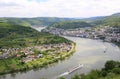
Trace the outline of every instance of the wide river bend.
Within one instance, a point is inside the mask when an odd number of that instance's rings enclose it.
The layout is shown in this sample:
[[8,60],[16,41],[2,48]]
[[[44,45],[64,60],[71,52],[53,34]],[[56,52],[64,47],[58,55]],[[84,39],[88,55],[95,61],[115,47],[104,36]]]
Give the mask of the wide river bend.
[[57,63],[51,65],[45,68],[39,69],[31,70],[24,72],[19,72],[10,74],[0,75],[0,79],[39,79],[43,78],[48,79],[54,79],[61,75],[62,74],[63,74],[71,68],[79,64],[79,63],[84,64],[84,67],[80,69],[79,69],[72,73],[65,76],[68,79],[72,76],[77,73],[88,73],[90,70],[95,69],[102,69],[100,68],[104,67],[104,63],[108,60],[116,60],[120,61],[120,48],[115,45],[111,43],[103,42],[100,40],[94,40],[82,38],[76,37],[64,37],[66,38],[75,42],[76,42],[76,52],[69,58],[63,61],[61,61]]

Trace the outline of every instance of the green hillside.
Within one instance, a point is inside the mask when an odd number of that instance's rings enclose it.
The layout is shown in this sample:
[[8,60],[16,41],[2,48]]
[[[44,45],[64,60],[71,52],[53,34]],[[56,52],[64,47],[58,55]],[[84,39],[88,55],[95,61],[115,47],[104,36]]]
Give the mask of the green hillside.
[[[82,18],[84,19],[76,18],[65,18],[49,17],[42,17],[26,18],[0,18],[0,22],[8,22],[14,24],[26,26],[36,25],[43,26],[41,25],[48,26],[53,26],[57,27],[62,26],[62,29],[64,25],[68,27],[70,23],[70,27],[73,28],[72,25],[76,25],[73,27],[84,27],[89,26],[93,25],[91,26],[101,25],[105,25],[116,26],[120,26],[120,13],[115,13],[115,14],[108,16],[100,16],[88,18]],[[88,23],[85,23],[86,22]]]
[[20,25],[10,24],[12,23],[1,22],[0,25],[0,48],[3,47],[24,47],[38,44],[53,43],[65,42],[69,41],[61,37],[46,33],[39,32],[35,30],[30,27],[25,27]]
[[[13,24],[6,22],[0,22],[0,75],[2,74],[15,72],[28,70],[30,69],[44,67],[49,64],[56,62],[61,59],[59,58],[55,58],[54,56],[58,56],[60,55],[62,60],[62,56],[63,54],[64,58],[71,54],[74,51],[73,48],[68,52],[70,53],[61,52],[59,55],[58,53],[53,56],[53,55],[49,54],[50,51],[55,51],[51,48],[52,49],[47,49],[41,52],[42,48],[40,50],[33,48],[36,46],[41,46],[53,44],[67,43],[72,44],[72,42],[62,37],[61,37],[47,33],[41,32],[39,32],[34,29],[30,27],[27,27],[19,25]],[[42,57],[38,57],[41,53]],[[58,47],[57,50],[58,52]],[[25,54],[26,53],[28,54]]]
[[0,18],[0,23],[1,21],[4,22],[8,22],[14,24],[26,26],[37,25],[43,25],[47,26],[52,24],[56,22],[63,21],[73,20],[77,20],[78,19],[68,18],[64,18],[50,17],[38,17],[34,18]]
[[93,26],[85,22],[81,21],[61,21],[63,22],[58,22],[53,24],[53,25],[50,26],[53,27],[64,29],[72,29],[84,27],[89,27]]
[[91,23],[95,25],[103,25],[116,26],[120,27],[120,14],[118,13],[116,14],[114,14],[110,16],[107,16],[102,19],[98,20],[96,20],[92,22]]

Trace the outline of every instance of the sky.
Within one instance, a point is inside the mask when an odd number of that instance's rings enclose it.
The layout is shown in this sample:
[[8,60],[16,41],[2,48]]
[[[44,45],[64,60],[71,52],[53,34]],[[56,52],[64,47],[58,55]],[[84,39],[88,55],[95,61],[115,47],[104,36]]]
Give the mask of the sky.
[[78,18],[91,17],[98,16],[103,16],[110,15],[114,13],[120,12],[120,0],[0,0],[0,17],[64,17],[75,18],[73,17]]

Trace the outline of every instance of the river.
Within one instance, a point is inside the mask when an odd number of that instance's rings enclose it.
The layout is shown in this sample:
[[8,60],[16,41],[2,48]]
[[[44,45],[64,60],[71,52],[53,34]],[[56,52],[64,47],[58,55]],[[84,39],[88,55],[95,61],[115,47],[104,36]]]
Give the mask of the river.
[[[61,75],[62,74],[63,74],[71,68],[79,64],[79,63],[84,64],[84,67],[80,69],[79,69],[72,73],[65,76],[63,77],[66,77],[68,79],[75,74],[78,73],[78,74],[83,73],[88,73],[90,70],[95,69],[102,69],[100,68],[104,67],[104,63],[108,60],[118,60],[119,62],[120,58],[120,48],[115,45],[111,43],[103,42],[100,40],[94,40],[82,38],[76,37],[64,37],[71,40],[75,42],[76,42],[76,52],[69,58],[63,61],[61,61],[57,63],[51,65],[45,68],[33,70],[31,70],[24,72],[20,72],[9,74],[2,75],[1,74],[0,79],[39,79],[43,78],[48,79],[54,79]],[[107,52],[104,52],[105,51]]]

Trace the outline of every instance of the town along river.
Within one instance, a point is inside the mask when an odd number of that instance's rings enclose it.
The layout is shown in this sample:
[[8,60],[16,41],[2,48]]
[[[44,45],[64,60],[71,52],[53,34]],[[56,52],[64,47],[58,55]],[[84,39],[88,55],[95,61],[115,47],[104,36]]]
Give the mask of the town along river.
[[72,76],[77,73],[79,74],[82,73],[88,73],[90,70],[95,69],[101,69],[104,65],[104,63],[108,60],[120,60],[120,51],[119,47],[118,47],[115,45],[111,43],[103,42],[99,40],[94,40],[81,38],[75,37],[66,37],[66,38],[75,42],[76,42],[76,52],[67,59],[54,64],[50,65],[47,67],[41,69],[37,69],[31,70],[24,72],[20,72],[9,74],[2,75],[1,74],[0,79],[43,79],[41,78],[50,79],[54,79],[63,74],[67,71],[75,66],[77,66],[80,62],[80,64],[84,64],[84,67],[73,72],[67,75],[64,76],[69,79],[70,76]]

